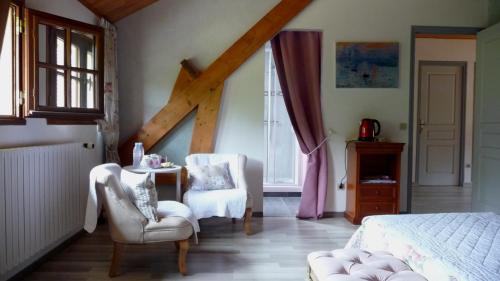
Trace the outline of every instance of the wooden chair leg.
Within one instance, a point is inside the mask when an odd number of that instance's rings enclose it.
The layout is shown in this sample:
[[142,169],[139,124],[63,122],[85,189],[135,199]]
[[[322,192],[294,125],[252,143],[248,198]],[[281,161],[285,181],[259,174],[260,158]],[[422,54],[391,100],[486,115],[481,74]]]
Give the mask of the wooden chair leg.
[[247,235],[251,235],[251,227],[252,209],[250,208],[246,208],[245,212],[244,225],[245,232]]
[[115,277],[119,275],[119,269],[122,257],[123,257],[124,249],[125,245],[121,243],[114,242],[113,253],[112,259],[109,271],[109,277]]
[[236,218],[232,218],[232,224],[236,224],[237,221]]
[[186,240],[178,241],[179,245],[179,252],[178,261],[179,271],[182,275],[186,275],[187,274],[187,270],[186,259],[187,253],[189,249],[189,241],[187,238]]
[[177,252],[179,252],[180,246],[179,245],[179,241],[175,241],[174,244]]

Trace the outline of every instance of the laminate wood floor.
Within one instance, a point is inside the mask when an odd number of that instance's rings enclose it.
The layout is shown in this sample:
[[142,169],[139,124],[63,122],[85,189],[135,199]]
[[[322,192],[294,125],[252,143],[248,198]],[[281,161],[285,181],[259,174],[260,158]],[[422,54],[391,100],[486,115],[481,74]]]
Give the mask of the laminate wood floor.
[[471,201],[472,187],[440,186],[414,186],[412,189],[412,213],[429,213],[452,212],[471,212]]
[[[309,252],[317,250],[326,250],[343,247],[357,227],[351,224],[343,218],[330,218],[319,220],[299,220],[294,218],[296,205],[295,201],[286,202],[282,199],[269,199],[267,213],[265,204],[264,216],[272,215],[277,217],[253,218],[254,235],[248,236],[244,235],[242,222],[233,225],[229,219],[214,219],[202,220],[201,225],[202,231],[199,235],[200,242],[197,246],[192,243],[187,259],[189,276],[182,277],[177,271],[177,256],[173,243],[166,243],[143,246],[128,246],[121,268],[122,275],[111,280],[181,280],[186,281],[195,280],[214,281],[237,280],[304,280],[306,275],[306,257]],[[112,245],[106,225],[100,225],[93,234],[86,234],[44,263],[33,272],[23,279],[27,280],[110,280],[107,276],[112,250]],[[413,187],[413,213],[446,212],[459,212],[470,211],[471,188],[453,187]]]
[[[143,246],[128,246],[125,251],[125,256],[121,267],[122,275],[112,280],[202,280],[207,281],[244,280],[304,280],[306,276],[306,257],[309,252],[317,250],[329,250],[343,247],[357,227],[351,224],[343,218],[330,218],[319,220],[300,220],[293,218],[266,217],[253,219],[254,234],[250,236],[244,235],[242,221],[233,224],[227,219],[217,219],[201,220],[200,244],[196,245],[192,244],[187,259],[189,276],[182,277],[177,271],[177,256],[173,243],[166,243]],[[93,234],[86,234],[47,261],[26,277],[25,280],[109,280],[107,276],[112,250],[112,245],[106,225],[100,225]]]
[[298,211],[300,202],[300,197],[263,197],[263,215],[266,217],[295,217]]

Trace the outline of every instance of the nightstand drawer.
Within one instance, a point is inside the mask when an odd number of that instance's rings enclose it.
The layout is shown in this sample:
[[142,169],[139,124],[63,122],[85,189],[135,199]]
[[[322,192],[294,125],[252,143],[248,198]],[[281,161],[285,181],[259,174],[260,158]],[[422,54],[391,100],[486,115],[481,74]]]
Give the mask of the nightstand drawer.
[[362,185],[359,190],[360,198],[361,202],[376,202],[381,201],[388,202],[388,201],[392,202],[395,197],[396,199],[396,187],[392,186],[372,185]]
[[360,212],[363,216],[381,214],[391,214],[396,213],[396,208],[395,204],[391,203],[385,203],[379,202],[381,203],[362,203],[360,207]]

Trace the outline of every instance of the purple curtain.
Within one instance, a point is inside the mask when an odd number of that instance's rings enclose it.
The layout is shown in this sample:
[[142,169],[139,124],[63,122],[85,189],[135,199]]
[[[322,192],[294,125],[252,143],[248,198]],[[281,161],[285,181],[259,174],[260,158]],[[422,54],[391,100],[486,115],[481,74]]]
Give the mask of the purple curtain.
[[321,108],[321,32],[283,31],[273,38],[271,42],[274,59],[287,111],[298,140],[302,152],[308,155],[307,169],[297,218],[320,218],[323,214],[326,196],[328,180],[328,162],[326,142],[322,142],[325,138]]

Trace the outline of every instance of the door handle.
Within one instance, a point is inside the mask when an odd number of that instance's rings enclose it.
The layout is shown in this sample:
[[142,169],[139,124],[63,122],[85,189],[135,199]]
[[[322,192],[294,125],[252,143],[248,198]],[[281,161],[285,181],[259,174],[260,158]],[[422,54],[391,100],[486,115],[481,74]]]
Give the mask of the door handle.
[[420,122],[418,123],[419,129],[420,134],[425,127],[426,123],[424,121],[420,120]]

